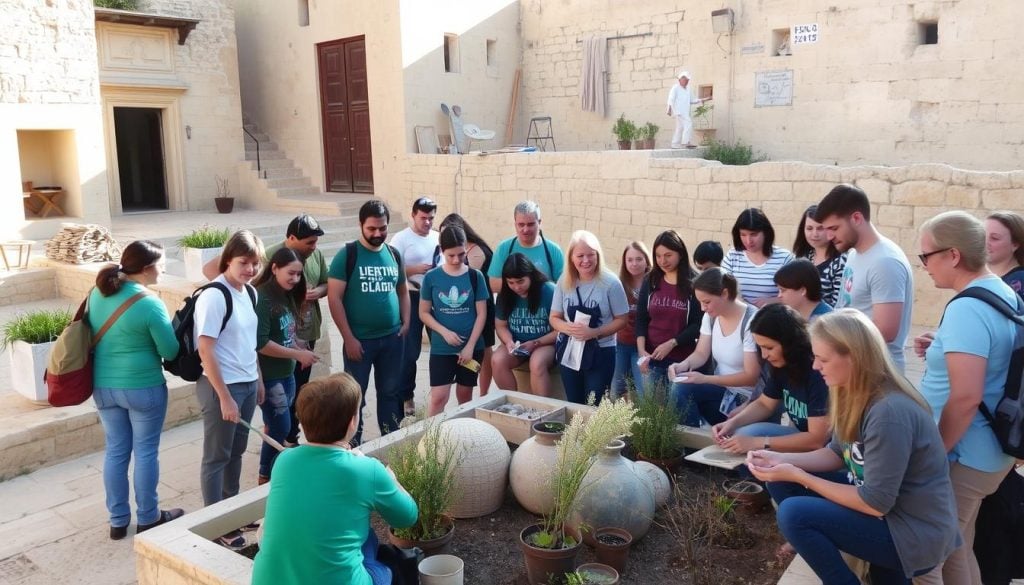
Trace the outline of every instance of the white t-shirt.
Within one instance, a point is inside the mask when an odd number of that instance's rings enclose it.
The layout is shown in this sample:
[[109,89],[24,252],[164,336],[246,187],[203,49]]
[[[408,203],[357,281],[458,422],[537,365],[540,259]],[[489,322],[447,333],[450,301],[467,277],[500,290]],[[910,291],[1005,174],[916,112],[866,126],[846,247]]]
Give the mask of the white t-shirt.
[[[425,236],[418,235],[410,226],[394,235],[390,243],[401,253],[404,266],[409,266],[423,264],[433,264],[434,254],[439,242],[439,232],[432,230]],[[424,274],[409,276],[408,280],[412,285],[413,289],[419,290]]]
[[[753,318],[748,318],[742,333],[740,325],[728,336],[724,335],[721,326],[721,320],[716,318],[712,326],[712,317],[706,314],[702,318],[700,334],[711,336],[711,356],[715,361],[715,375],[729,375],[739,373],[744,370],[744,358],[746,353],[754,353],[758,351],[750,330],[750,322]],[[735,388],[747,391],[753,390],[752,386],[737,387]]]
[[690,105],[698,102],[692,98],[691,88],[692,84],[692,79],[685,89],[677,83],[673,84],[670,90],[667,101],[667,105],[672,107],[672,116],[681,116],[685,118],[690,118]]
[[214,350],[224,384],[251,382],[258,379],[258,364],[256,351],[258,320],[251,298],[245,288],[238,290],[231,286],[222,274],[212,280],[226,286],[231,293],[232,303],[232,313],[225,328],[221,332],[221,327],[226,311],[225,297],[221,291],[216,289],[208,289],[202,292],[196,301],[194,316],[194,333],[197,347],[199,336],[207,336],[217,340]]

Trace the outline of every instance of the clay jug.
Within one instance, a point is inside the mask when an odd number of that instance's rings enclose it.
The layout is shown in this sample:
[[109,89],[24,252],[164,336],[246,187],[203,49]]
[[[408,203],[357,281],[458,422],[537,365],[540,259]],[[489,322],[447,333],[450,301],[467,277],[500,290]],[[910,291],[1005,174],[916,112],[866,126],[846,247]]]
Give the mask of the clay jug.
[[[640,540],[648,531],[655,515],[655,496],[649,481],[637,473],[632,462],[622,457],[621,452],[625,445],[622,440],[614,440],[600,452],[593,466],[583,480],[567,525],[577,530],[582,523],[592,527],[613,527],[625,529],[632,535],[634,543]],[[584,541],[593,547],[595,541],[592,530],[583,534]]]
[[557,449],[555,443],[561,438],[565,424],[550,422],[538,422],[533,425],[534,435],[522,443],[513,454],[509,472],[511,488],[516,499],[526,510],[539,515],[551,514],[553,506],[553,495],[551,485],[551,479],[557,458]]

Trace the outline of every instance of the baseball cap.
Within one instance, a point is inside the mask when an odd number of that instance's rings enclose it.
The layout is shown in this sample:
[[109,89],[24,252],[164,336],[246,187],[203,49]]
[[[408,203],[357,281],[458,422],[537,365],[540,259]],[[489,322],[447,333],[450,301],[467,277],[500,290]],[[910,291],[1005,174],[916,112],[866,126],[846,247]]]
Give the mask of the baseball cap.
[[286,236],[293,236],[300,240],[314,236],[323,236],[324,232],[315,218],[307,214],[303,214],[294,218],[289,224],[286,231]]
[[691,79],[690,73],[688,71],[684,70],[677,75],[677,79],[685,77],[688,79]]

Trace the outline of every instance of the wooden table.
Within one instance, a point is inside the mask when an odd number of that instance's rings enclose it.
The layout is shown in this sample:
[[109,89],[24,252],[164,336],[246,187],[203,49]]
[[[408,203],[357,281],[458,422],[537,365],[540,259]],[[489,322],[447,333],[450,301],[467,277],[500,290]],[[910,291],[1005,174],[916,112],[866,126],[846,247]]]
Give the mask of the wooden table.
[[23,192],[23,201],[26,213],[36,217],[45,218],[52,212],[59,216],[66,215],[57,200],[63,193],[63,190],[51,189],[34,189],[30,191]]

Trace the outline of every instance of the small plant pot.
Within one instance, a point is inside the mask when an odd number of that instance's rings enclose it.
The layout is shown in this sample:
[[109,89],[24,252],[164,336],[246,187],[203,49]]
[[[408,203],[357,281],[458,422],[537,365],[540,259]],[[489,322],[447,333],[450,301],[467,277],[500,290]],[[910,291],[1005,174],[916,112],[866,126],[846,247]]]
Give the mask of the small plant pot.
[[652,150],[655,148],[655,139],[653,138],[647,138],[649,139],[645,139],[645,149]]
[[424,559],[419,563],[418,568],[421,585],[464,585],[464,561],[456,556],[445,554]]
[[586,563],[579,566],[576,571],[583,579],[583,583],[590,585],[618,585],[620,581],[619,574],[613,567],[599,563]]
[[641,453],[637,453],[637,460],[654,464],[665,471],[668,475],[670,480],[674,486],[676,479],[675,475],[683,461],[685,454],[682,449],[677,449],[677,455],[666,458],[655,458],[649,457]]
[[636,150],[641,150],[645,149],[646,142],[643,138],[639,140],[635,140],[633,144],[633,149]]
[[632,141],[628,140],[619,140],[617,142],[619,150],[631,150]]
[[561,582],[565,575],[575,569],[577,556],[581,546],[581,541],[576,533],[569,528],[565,529],[566,533],[575,538],[577,542],[573,547],[553,549],[541,548],[530,544],[530,536],[542,530],[542,525],[534,524],[523,529],[520,535],[520,546],[523,553],[530,585],[546,585],[550,582]]
[[453,539],[455,528],[454,521],[451,521],[449,530],[443,536],[429,540],[419,540],[402,538],[394,534],[393,530],[389,528],[388,533],[389,541],[397,547],[404,549],[420,548],[423,552],[424,557],[428,557],[440,554],[449,554],[451,551],[451,543]]
[[219,213],[226,214],[233,212],[234,198],[232,197],[216,197],[214,199],[216,208]]
[[619,528],[605,527],[594,530],[595,552],[598,561],[613,568],[622,576],[625,572],[633,536],[626,530]]
[[739,510],[744,512],[757,513],[765,509],[770,504],[770,497],[766,490],[761,485],[749,480],[728,480],[723,483],[727,496],[731,498],[737,502]]

